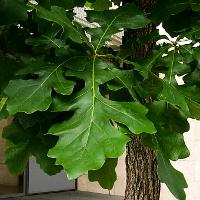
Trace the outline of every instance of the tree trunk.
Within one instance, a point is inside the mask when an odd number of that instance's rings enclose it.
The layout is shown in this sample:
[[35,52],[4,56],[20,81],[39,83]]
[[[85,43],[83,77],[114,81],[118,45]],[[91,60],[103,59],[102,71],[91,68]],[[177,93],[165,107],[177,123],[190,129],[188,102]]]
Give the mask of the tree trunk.
[[136,137],[136,135],[133,139],[127,146],[126,166],[127,180],[126,185],[125,200],[159,200],[160,194],[160,182],[157,176],[157,166],[155,156],[153,151],[143,146],[141,142],[141,137]]
[[[127,175],[126,176],[127,180],[126,183],[125,200],[159,200],[160,194],[160,182],[157,175],[157,164],[154,152],[150,148],[144,147],[141,141],[141,136],[134,136],[131,142],[129,142],[127,146],[126,167],[126,171]],[[149,42],[144,45],[138,44],[140,43],[133,42],[132,46],[134,54],[133,57],[136,58],[144,58],[148,56],[152,50],[152,49],[155,44],[154,42]],[[151,24],[142,29],[134,30],[136,31],[130,30],[126,31],[123,40],[124,43],[128,40],[133,39],[135,42],[137,38],[142,36],[147,35],[152,32],[156,28]],[[148,11],[154,4],[156,0],[124,0],[123,3],[131,2],[135,2],[143,12],[148,13]]]

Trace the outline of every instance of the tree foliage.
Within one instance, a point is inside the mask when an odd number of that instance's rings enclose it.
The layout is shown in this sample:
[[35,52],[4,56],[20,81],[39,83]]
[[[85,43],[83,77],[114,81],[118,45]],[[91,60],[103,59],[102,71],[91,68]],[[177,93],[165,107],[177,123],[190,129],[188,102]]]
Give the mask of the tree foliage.
[[[44,0],[27,2],[23,0],[0,0],[1,5],[0,12],[0,92],[1,96],[0,107],[0,120],[10,116],[14,117],[13,122],[3,130],[3,136],[8,142],[5,162],[12,173],[16,175],[23,172],[30,156],[35,156],[37,161],[45,172],[51,175],[56,173],[63,169],[70,179],[74,179],[85,173],[89,175],[90,181],[98,181],[103,188],[111,189],[116,179],[115,168],[119,156],[123,154],[127,143],[132,135],[142,135],[143,143],[155,151],[158,162],[158,174],[161,181],[166,184],[176,198],[182,200],[186,199],[184,190],[187,186],[183,174],[175,169],[170,162],[188,157],[189,151],[185,144],[183,134],[189,130],[188,118],[200,119],[200,49],[196,47],[200,37],[199,20],[200,3],[196,0],[157,0],[153,9],[148,13],[144,13],[133,3],[123,5],[117,0],[110,1],[106,0]],[[161,21],[166,30],[172,37],[159,35],[157,31],[142,38],[131,38],[130,42],[113,49],[107,45],[113,35],[121,31],[144,28],[148,24],[160,25]],[[167,44],[155,46],[150,56],[144,60],[130,58],[134,53],[131,44],[133,40],[142,44],[161,39]],[[83,26],[74,19],[73,7],[89,7],[86,11],[88,24],[96,24],[96,26]],[[118,5],[117,9],[109,9],[112,4]],[[184,37],[191,41],[183,45]],[[182,84],[178,83],[177,78],[182,78]],[[122,68],[123,63],[129,68]]]

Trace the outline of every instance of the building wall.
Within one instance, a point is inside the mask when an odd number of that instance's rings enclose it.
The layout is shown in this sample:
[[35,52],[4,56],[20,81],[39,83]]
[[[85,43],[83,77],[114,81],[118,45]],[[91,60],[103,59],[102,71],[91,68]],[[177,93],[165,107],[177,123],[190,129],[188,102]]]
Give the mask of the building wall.
[[[189,158],[175,162],[173,162],[173,165],[179,170],[184,173],[185,176],[188,183],[188,187],[186,190],[187,196],[187,200],[199,200],[200,198],[200,122],[195,120],[189,120],[190,122],[191,129],[189,133],[184,134],[186,142],[187,145],[190,150],[191,154]],[[110,193],[116,195],[124,196],[125,186],[126,181],[125,162],[125,155],[124,155],[119,159],[119,163],[116,170],[118,175],[118,180],[115,184],[115,185],[113,189]],[[90,183],[87,178],[87,176],[83,176],[78,179],[78,190],[82,191],[86,191],[102,193],[109,193],[107,190],[103,190],[98,184],[99,183]],[[160,200],[176,200],[171,194],[168,190],[165,185],[162,185],[162,188]]]
[[10,119],[6,120],[0,121],[0,185],[3,185],[14,186],[18,185],[18,177],[15,177],[10,174],[5,164],[4,163],[4,158],[3,154],[4,156],[5,146],[5,141],[2,139],[1,134],[4,126],[8,125],[10,123]]

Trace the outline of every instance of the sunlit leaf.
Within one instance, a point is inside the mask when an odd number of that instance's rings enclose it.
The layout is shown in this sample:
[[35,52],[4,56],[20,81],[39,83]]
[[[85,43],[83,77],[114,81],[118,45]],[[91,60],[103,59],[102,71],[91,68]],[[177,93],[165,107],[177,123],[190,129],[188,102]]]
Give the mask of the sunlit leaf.
[[[56,163],[62,165],[70,178],[75,178],[89,170],[99,169],[104,163],[106,158],[115,158],[119,156],[123,153],[125,145],[129,140],[129,138],[120,132],[112,124],[112,120],[119,122],[127,126],[132,133],[139,134],[143,132],[152,133],[156,131],[153,125],[145,116],[148,110],[138,102],[117,102],[111,101],[101,96],[99,89],[99,85],[111,80],[115,77],[115,69],[113,65],[102,61],[94,57],[93,60],[88,60],[87,65],[84,71],[68,71],[66,74],[75,76],[85,81],[85,88],[68,99],[61,101],[61,109],[67,111],[75,111],[75,114],[68,120],[53,126],[48,132],[59,137],[58,142],[54,148],[49,151],[49,156],[56,158]],[[66,161],[70,159],[70,164]]]

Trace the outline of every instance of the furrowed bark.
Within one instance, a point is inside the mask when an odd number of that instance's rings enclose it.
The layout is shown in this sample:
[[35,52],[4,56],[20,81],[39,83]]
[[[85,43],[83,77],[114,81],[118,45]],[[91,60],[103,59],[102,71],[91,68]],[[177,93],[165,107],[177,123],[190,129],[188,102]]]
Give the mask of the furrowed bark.
[[[154,152],[150,149],[144,146],[141,141],[141,136],[132,136],[132,141],[128,143],[127,147],[126,164],[126,170],[127,176],[125,196],[125,200],[159,200],[160,196],[160,182],[157,175],[157,164]],[[146,58],[151,52],[156,42],[150,42],[142,45],[142,44],[135,42],[132,45],[134,54],[133,57],[136,58]],[[155,26],[151,24],[142,29],[134,30],[130,30],[126,31],[123,40],[125,42],[130,39],[136,39],[136,38],[150,34],[151,32],[155,30]],[[125,0],[122,2],[126,3],[131,2],[135,2],[144,13],[148,13],[149,9],[155,4],[155,0]]]

